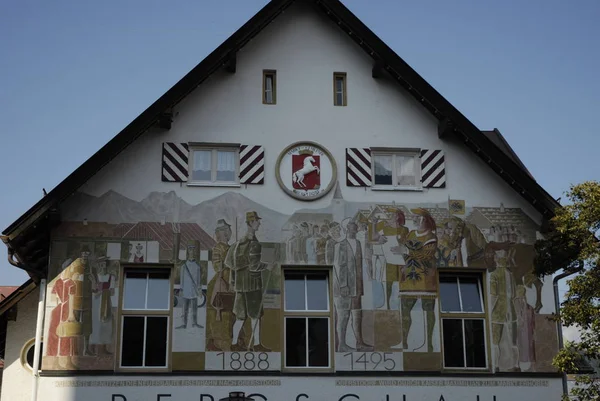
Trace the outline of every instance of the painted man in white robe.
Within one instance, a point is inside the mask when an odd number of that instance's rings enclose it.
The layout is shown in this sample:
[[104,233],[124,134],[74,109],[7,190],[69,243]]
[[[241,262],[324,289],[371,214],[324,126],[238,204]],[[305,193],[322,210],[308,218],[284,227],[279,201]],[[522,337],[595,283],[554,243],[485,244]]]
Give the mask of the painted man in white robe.
[[195,251],[195,245],[190,244],[187,248],[187,260],[181,264],[180,271],[180,283],[181,289],[180,296],[182,300],[183,323],[176,329],[182,329],[187,327],[189,314],[190,308],[192,312],[192,327],[197,328],[203,328],[198,322],[198,297],[202,294],[201,281],[201,268],[197,262],[194,255]]

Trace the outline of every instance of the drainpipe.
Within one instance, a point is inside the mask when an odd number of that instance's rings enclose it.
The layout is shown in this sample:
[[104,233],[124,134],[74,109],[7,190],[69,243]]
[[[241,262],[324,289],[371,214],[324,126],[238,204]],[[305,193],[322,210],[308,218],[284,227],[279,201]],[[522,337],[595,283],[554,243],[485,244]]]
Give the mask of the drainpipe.
[[35,339],[34,354],[32,370],[33,371],[31,401],[37,401],[37,396],[39,383],[41,340],[42,336],[45,307],[46,293],[46,278],[41,278],[39,287],[40,289],[38,306],[36,326]]
[[[558,282],[562,279],[579,272],[583,269],[583,264],[584,263],[580,262],[578,267],[569,270],[565,270],[564,272],[554,277],[553,282],[553,286],[555,302],[555,309],[557,314],[559,314],[560,306],[558,287]],[[564,342],[562,328],[562,322],[559,320],[557,325],[558,329],[558,334],[559,350],[564,348]],[[562,378],[563,389],[563,393],[566,397],[568,394],[568,388],[567,377],[566,373],[563,373]]]

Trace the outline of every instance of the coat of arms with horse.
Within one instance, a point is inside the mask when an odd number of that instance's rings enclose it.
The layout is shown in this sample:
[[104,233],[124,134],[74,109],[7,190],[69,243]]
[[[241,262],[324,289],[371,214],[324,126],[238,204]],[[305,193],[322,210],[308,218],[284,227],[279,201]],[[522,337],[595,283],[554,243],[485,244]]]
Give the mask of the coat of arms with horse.
[[308,201],[320,198],[330,191],[334,185],[337,174],[336,165],[335,161],[330,153],[320,145],[313,142],[300,142],[288,146],[281,154],[277,163],[276,171],[278,181],[283,190],[295,198]]
[[292,155],[292,183],[294,189],[303,190],[320,189],[320,155],[316,154],[312,151],[308,149],[304,149],[295,154]]

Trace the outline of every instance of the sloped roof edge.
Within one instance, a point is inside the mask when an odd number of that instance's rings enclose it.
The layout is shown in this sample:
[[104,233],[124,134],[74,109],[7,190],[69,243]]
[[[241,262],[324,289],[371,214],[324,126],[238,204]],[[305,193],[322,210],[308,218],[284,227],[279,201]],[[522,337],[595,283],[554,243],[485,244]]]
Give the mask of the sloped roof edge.
[[184,98],[209,76],[220,68],[242,47],[291,4],[295,1],[314,3],[323,11],[376,61],[382,63],[382,67],[430,111],[439,121],[449,120],[454,128],[452,134],[461,140],[522,196],[544,215],[549,216],[559,204],[520,166],[500,149],[378,37],[347,8],[338,0],[272,0],[171,88],[98,151],[2,232],[11,240],[75,191],[97,172],[146,131],[151,128],[163,113],[171,108]]
[[0,302],[0,315],[2,315],[11,308],[32,292],[36,287],[35,282],[31,279],[27,281],[10,294],[10,295]]

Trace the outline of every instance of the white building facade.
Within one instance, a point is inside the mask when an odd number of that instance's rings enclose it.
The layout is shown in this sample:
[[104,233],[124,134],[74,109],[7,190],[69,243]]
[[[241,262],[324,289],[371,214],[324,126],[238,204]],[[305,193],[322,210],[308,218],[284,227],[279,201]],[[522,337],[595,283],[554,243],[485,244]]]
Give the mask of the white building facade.
[[563,380],[550,363],[558,348],[558,327],[547,318],[556,311],[551,281],[533,275],[534,240],[556,204],[515,160],[498,148],[411,69],[338,1],[274,1],[270,3],[212,54],[64,182],[5,231],[4,240],[23,266],[27,265],[26,239],[39,236],[50,250],[36,262],[43,267],[35,280],[47,285],[43,310],[43,348],[38,379],[22,359],[36,334],[37,291],[20,301],[18,319],[9,322],[1,401],[30,399],[37,380],[37,400],[131,401],[136,400],[217,400],[239,390],[256,400],[560,400]]

